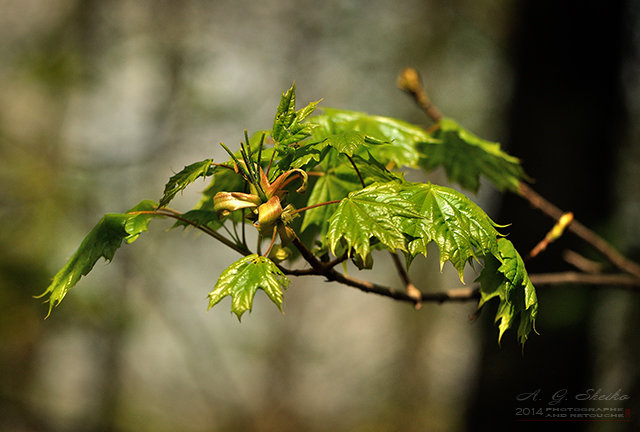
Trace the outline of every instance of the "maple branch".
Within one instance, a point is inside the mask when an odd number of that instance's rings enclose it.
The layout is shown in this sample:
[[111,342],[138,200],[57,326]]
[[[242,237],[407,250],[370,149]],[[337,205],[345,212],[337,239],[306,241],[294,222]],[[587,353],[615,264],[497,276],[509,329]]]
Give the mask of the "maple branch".
[[568,263],[585,273],[589,273],[594,274],[603,272],[604,264],[587,258],[581,255],[574,251],[570,250],[565,250],[562,255],[563,259]]
[[[574,219],[566,228],[595,248],[615,266],[636,278],[640,278],[640,265],[629,259],[616,250],[612,245],[586,226]],[[443,115],[435,105],[430,101],[417,71],[411,68],[406,68],[400,74],[397,82],[399,87],[410,95],[427,116],[437,123],[442,119]],[[548,216],[559,222],[565,213],[566,213],[537,193],[524,182],[519,182],[518,195],[529,202],[532,206],[538,209]]]
[[[351,277],[337,271],[333,268],[334,262],[324,263],[318,260],[296,236],[293,242],[294,246],[298,249],[305,260],[310,264],[312,268],[293,270],[278,266],[284,274],[296,276],[323,276],[329,281],[334,281],[360,290],[364,292],[377,294],[397,300],[411,303],[415,306],[421,303],[428,302],[436,303],[473,301],[480,299],[479,283],[473,283],[466,286],[435,292],[419,292],[419,297],[414,296],[405,291],[401,291],[387,286]],[[640,291],[640,279],[626,274],[588,274],[576,272],[559,272],[557,273],[545,273],[528,275],[531,281],[535,286],[548,286],[574,284],[591,285],[604,285],[636,291]],[[345,254],[335,261],[342,261],[347,258]]]
[[398,77],[397,84],[401,89],[410,95],[427,116],[437,123],[442,119],[443,115],[440,111],[430,100],[424,87],[420,76],[416,69],[410,68],[405,68]]
[[400,277],[406,289],[406,293],[417,301],[415,305],[416,309],[420,309],[421,305],[420,301],[421,293],[410,280],[407,272],[405,268],[402,264],[398,255],[397,252],[390,252],[393,262]]
[[[612,245],[586,226],[575,219],[565,228],[591,245],[610,261],[613,265],[631,275],[640,278],[640,265],[627,258],[615,249]],[[535,208],[557,221],[566,213],[536,192],[529,186],[523,182],[520,182],[517,194],[530,203]]]

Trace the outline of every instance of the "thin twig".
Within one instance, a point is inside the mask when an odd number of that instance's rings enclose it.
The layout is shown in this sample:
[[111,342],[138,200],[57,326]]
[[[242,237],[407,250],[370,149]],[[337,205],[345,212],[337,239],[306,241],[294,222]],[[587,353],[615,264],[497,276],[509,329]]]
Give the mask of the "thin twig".
[[530,279],[533,284],[538,286],[551,285],[574,284],[599,285],[608,285],[612,287],[624,287],[638,291],[640,288],[640,278],[623,274],[588,274],[577,272],[560,272],[558,273],[548,273],[534,274],[530,275]]
[[331,268],[347,260],[348,258],[348,254],[346,250],[340,257],[335,258],[335,259],[324,264],[326,268]]
[[[610,261],[613,265],[631,275],[640,278],[640,265],[630,260],[617,251],[613,246],[593,231],[574,219],[566,228],[591,245]],[[564,212],[536,192],[524,182],[520,182],[518,191],[520,196],[530,203],[534,207],[538,209],[548,216],[558,221],[563,216]]]
[[586,273],[595,274],[602,273],[604,267],[603,263],[598,262],[587,258],[581,255],[574,251],[568,249],[563,252],[562,256],[565,261],[580,270]]
[[421,80],[419,73],[414,68],[405,68],[399,76],[397,83],[399,87],[410,95],[414,100],[433,121],[437,123],[441,120],[443,116],[439,109],[431,102]]
[[415,306],[417,310],[421,308],[420,297],[421,299],[421,293],[410,280],[407,272],[405,268],[402,264],[398,255],[397,252],[390,252],[391,257],[393,262],[400,277],[405,287],[406,291],[408,295],[416,300]]
[[129,214],[148,214],[169,217],[178,220],[194,227],[195,228],[200,230],[214,238],[237,252],[244,256],[252,254],[249,250],[233,242],[225,237],[203,225],[201,225],[182,217],[182,213],[166,208],[162,208],[162,209],[146,211],[137,211],[127,213]]
[[277,235],[277,229],[274,227],[271,241],[267,250],[264,255],[266,257],[268,257],[275,243],[275,242]]

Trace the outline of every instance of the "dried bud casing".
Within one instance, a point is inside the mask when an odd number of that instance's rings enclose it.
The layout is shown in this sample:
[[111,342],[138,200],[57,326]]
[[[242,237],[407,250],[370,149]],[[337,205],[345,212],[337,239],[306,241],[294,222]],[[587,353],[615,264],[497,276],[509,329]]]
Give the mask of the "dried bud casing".
[[258,207],[258,218],[257,227],[264,235],[266,230],[270,230],[276,222],[278,222],[283,211],[281,205],[280,200],[278,196],[274,196],[266,202]]
[[244,208],[257,208],[261,203],[260,198],[256,195],[237,192],[218,192],[214,197],[214,211],[225,216],[234,211]]

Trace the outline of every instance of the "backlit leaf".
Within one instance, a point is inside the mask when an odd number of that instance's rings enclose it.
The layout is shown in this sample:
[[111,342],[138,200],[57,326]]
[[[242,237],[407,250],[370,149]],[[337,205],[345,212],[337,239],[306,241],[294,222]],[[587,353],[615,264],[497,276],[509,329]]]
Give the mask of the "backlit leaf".
[[405,166],[416,167],[420,156],[415,147],[416,142],[426,142],[432,140],[422,128],[394,118],[371,115],[359,112],[326,108],[323,114],[309,119],[317,126],[312,133],[312,140],[319,141],[333,135],[359,133],[369,138],[369,142],[377,139],[377,145],[370,145],[366,147],[376,159],[384,163],[392,162],[399,166]]
[[418,254],[427,254],[427,245],[433,240],[439,247],[441,267],[448,259],[458,272],[462,281],[465,264],[473,258],[498,251],[496,239],[499,234],[496,229],[495,224],[486,214],[483,210],[461,193],[451,188],[432,184],[412,183],[405,183],[401,195],[414,205],[413,210],[424,218],[418,219],[412,219],[401,221],[403,231],[412,238],[407,247],[409,261]]
[[353,249],[355,253],[363,262],[367,261],[371,248],[371,240],[375,238],[384,246],[390,250],[400,249],[405,251],[405,237],[398,224],[397,219],[416,218],[420,217],[413,209],[413,205],[399,194],[401,187],[396,181],[382,184],[376,183],[361,190],[349,194],[346,198],[342,200],[329,221],[327,236],[331,252],[338,257],[345,249],[349,250]]
[[419,143],[417,147],[423,155],[420,159],[419,164],[423,169],[430,171],[439,166],[444,166],[449,181],[459,183],[463,188],[476,192],[479,187],[479,176],[485,176],[500,190],[505,190],[517,191],[520,180],[527,179],[518,159],[502,151],[499,144],[482,139],[465,130],[452,119],[443,118],[440,123],[440,128],[432,135],[435,139]]
[[295,83],[291,88],[282,94],[281,99],[274,120],[273,127],[271,133],[273,139],[280,150],[284,150],[289,145],[300,141],[311,135],[311,130],[314,125],[310,123],[305,123],[306,118],[313,112],[318,102],[313,102],[298,111],[295,111]]
[[231,310],[240,319],[244,312],[251,311],[254,297],[257,290],[261,288],[280,310],[282,310],[283,296],[283,290],[287,288],[289,280],[270,259],[256,254],[253,254],[242,258],[234,263],[222,272],[213,290],[209,295],[209,310],[227,296],[232,296],[232,305]]
[[501,237],[498,241],[498,253],[494,255],[489,255],[484,258],[484,268],[477,279],[480,283],[480,289],[481,299],[479,303],[479,308],[496,296],[500,301],[495,319],[499,328],[499,343],[506,329],[512,328],[519,314],[520,320],[517,332],[517,336],[523,347],[531,331],[535,329],[535,322],[538,310],[537,296],[534,287],[529,278],[522,259],[511,242]]
[[160,207],[164,207],[174,198],[176,194],[184,189],[200,177],[205,177],[213,174],[212,159],[208,159],[203,161],[197,162],[184,167],[184,169],[171,177],[165,187],[164,194],[159,203]]
[[[307,205],[312,205],[344,198],[351,192],[362,188],[361,184],[353,168],[347,165],[341,164],[333,168],[327,170],[319,177],[310,193]],[[304,217],[301,228],[303,231],[309,226],[314,225],[320,228],[320,238],[326,233],[330,216],[336,211],[338,205],[334,204],[333,205],[323,206],[308,210],[304,213]]]

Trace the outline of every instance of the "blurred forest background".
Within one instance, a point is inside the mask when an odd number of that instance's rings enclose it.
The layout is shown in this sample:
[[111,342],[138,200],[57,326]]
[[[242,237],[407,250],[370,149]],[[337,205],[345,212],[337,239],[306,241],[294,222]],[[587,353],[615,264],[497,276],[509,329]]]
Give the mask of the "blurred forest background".
[[[582,392],[590,388],[627,393],[632,400],[583,405],[632,408],[632,423],[568,423],[562,430],[638,430],[640,294],[609,287],[558,286],[539,288],[539,336],[531,337],[523,356],[511,330],[498,348],[493,303],[472,323],[475,304],[427,304],[418,313],[408,305],[315,280],[293,279],[286,296],[283,316],[259,292],[253,312],[240,323],[229,313],[227,300],[206,314],[206,297],[222,269],[238,258],[208,238],[155,223],[139,242],[120,250],[110,265],[100,262],[45,322],[46,305],[35,299],[104,212],[123,211],[145,198],[158,199],[168,177],[190,162],[223,156],[217,142],[236,146],[244,130],[269,129],[281,92],[296,80],[299,104],[324,98],[322,105],[392,116],[427,125],[422,113],[395,86],[396,75],[407,65],[420,69],[430,95],[441,110],[484,138],[502,142],[507,151],[521,158],[538,191],[586,222],[632,257],[640,257],[640,116],[640,10],[638,2],[499,0],[298,1],[196,0],[1,0],[0,5],[0,420],[1,431],[470,431],[514,425],[515,395],[536,390]],[[553,224],[514,196],[502,197],[486,183],[475,198],[506,230],[522,254],[535,245]],[[435,250],[432,259],[413,264],[412,274],[423,290],[447,289],[460,285],[450,268],[440,275]],[[529,266],[530,273],[569,269],[560,254],[566,247],[588,255],[585,245],[568,234]],[[381,270],[361,277],[399,286],[392,264],[380,259]],[[186,211],[196,201],[199,183],[173,205]],[[437,171],[428,178],[441,184],[446,178]]]

